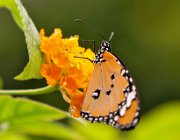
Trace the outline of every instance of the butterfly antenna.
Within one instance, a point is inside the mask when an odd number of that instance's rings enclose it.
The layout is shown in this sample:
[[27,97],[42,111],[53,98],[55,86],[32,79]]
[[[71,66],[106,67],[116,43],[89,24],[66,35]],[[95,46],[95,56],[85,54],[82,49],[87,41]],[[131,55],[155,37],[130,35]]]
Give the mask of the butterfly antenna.
[[110,42],[112,39],[114,35],[114,32],[111,32],[110,36],[108,41]]
[[78,22],[84,24],[84,25],[98,34],[102,39],[106,40],[104,36],[99,32],[88,24],[84,21],[79,19],[76,19],[73,21]]

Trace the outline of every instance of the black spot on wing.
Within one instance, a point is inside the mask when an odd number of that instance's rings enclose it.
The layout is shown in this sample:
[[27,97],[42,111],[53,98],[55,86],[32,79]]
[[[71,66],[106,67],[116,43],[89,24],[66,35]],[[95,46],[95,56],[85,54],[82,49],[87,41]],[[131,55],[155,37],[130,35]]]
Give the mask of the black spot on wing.
[[111,91],[112,90],[107,90],[106,93],[108,95],[110,95]]
[[111,80],[114,80],[115,79],[115,75],[113,73],[111,76]]
[[95,90],[92,94],[92,96],[94,99],[98,99],[100,95],[101,90],[99,89]]

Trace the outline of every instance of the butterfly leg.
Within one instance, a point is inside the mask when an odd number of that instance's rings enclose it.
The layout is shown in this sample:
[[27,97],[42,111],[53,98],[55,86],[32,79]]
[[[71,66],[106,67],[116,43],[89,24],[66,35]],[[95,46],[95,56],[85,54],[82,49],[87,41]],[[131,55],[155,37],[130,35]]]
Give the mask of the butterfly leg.
[[74,56],[74,58],[79,58],[88,60],[93,63],[93,60],[89,59],[90,58],[84,57]]

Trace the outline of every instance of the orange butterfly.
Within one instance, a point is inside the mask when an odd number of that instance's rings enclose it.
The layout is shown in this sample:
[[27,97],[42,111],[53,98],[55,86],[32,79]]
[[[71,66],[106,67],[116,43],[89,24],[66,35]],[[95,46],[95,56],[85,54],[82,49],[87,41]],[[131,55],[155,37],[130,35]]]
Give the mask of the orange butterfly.
[[82,108],[80,115],[87,120],[91,122],[100,122],[108,124],[116,128],[123,130],[128,130],[134,128],[137,124],[139,120],[139,110],[140,112],[139,102],[137,94],[135,85],[133,84],[133,80],[130,75],[129,72],[121,60],[114,54],[111,51],[110,43],[107,41],[102,41],[100,49],[96,55],[93,61],[94,65],[94,71],[91,78],[83,103]]

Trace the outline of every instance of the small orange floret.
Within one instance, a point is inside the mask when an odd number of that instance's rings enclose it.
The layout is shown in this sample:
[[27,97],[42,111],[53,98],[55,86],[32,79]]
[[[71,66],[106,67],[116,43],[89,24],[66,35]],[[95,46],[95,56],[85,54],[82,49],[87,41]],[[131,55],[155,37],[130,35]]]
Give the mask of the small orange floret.
[[69,111],[73,117],[79,117],[80,115],[81,110],[83,101],[85,96],[85,94],[79,91],[77,91],[72,97],[70,106]]
[[85,57],[90,59],[94,59],[94,54],[90,49],[86,49],[82,47],[80,47],[78,42],[79,38],[78,36],[72,36],[69,38],[63,38],[62,36],[62,32],[59,28],[55,29],[53,34],[48,37],[46,36],[45,35],[44,29],[40,29],[40,50],[43,52],[45,60],[44,64],[42,66],[41,71],[41,75],[46,78],[48,86],[49,85],[53,85],[58,84],[60,85],[60,89],[66,90],[67,91],[63,92],[69,94],[65,97],[70,97],[71,101],[70,103],[73,108],[75,109],[73,113],[71,114],[74,116],[79,117],[80,112],[83,100],[86,92],[87,86],[89,82],[94,66],[90,61],[83,59],[79,58],[75,58],[74,56]]
[[66,55],[65,55],[60,52],[56,52],[52,54],[52,60],[54,64],[62,68],[67,67],[67,66],[69,63],[69,61]]
[[50,64],[43,64],[41,70],[40,74],[44,76],[42,77],[45,77],[47,81],[48,85],[53,85],[57,84],[58,80],[60,80],[61,76],[61,69],[55,65],[54,64],[48,65]]
[[78,86],[75,80],[76,79],[74,79],[71,77],[67,76],[67,77],[62,78],[60,84],[62,86],[68,91],[69,91],[69,94],[72,95],[74,94],[74,91],[75,93],[78,88]]

